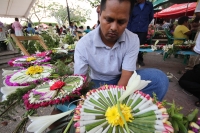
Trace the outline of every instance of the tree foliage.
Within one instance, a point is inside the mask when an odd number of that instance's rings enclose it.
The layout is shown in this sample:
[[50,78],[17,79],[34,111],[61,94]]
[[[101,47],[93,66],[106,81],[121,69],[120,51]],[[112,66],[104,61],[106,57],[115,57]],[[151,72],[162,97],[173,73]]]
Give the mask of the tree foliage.
[[[78,24],[83,23],[84,23],[89,19],[90,19],[89,15],[91,12],[92,11],[83,8],[79,5],[73,5],[69,7],[70,15],[70,21],[75,22]],[[67,8],[62,5],[61,5],[57,3],[54,2],[48,6],[48,11],[49,11],[51,16],[55,17],[55,18],[60,25],[62,25],[66,23],[66,20],[69,24],[68,19],[68,17]]]
[[46,17],[46,13],[47,7],[44,2],[40,0],[36,0],[36,1],[30,11],[28,19],[30,22],[33,16],[34,17],[35,16],[38,20],[39,24],[40,23],[42,19]]

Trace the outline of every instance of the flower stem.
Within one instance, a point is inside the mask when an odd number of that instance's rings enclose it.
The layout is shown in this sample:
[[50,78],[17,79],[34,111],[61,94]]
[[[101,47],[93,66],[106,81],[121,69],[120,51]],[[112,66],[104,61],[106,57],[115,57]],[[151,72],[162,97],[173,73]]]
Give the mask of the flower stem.
[[127,133],[130,133],[129,129],[123,114],[122,113],[120,107],[120,102],[118,101],[117,103],[118,107],[118,111],[125,125],[125,126]]
[[74,115],[72,118],[65,129],[63,133],[67,133],[67,132],[72,124],[73,122]]

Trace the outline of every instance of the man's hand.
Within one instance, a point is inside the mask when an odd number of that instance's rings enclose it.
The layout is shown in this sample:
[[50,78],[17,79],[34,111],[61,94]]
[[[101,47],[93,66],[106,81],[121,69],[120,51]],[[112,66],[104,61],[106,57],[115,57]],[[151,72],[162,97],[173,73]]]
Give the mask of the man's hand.
[[118,85],[123,86],[127,86],[129,80],[133,73],[132,71],[123,70],[122,68],[122,72],[120,80],[118,81]]

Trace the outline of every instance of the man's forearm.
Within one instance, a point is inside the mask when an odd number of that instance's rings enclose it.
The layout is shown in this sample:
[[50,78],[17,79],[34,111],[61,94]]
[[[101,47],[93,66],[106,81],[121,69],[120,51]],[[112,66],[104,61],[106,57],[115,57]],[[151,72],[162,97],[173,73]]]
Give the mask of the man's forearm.
[[134,72],[123,70],[122,71],[122,72],[120,80],[119,80],[117,85],[123,86],[127,86],[129,80],[133,73]]

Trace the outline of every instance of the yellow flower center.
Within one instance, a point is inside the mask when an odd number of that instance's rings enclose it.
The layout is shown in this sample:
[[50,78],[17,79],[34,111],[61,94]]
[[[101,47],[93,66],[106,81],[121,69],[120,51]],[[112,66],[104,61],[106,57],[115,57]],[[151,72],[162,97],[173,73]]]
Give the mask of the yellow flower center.
[[28,68],[26,72],[27,75],[32,75],[39,74],[43,72],[43,67],[41,66],[32,66]]
[[27,57],[26,60],[26,61],[30,62],[31,61],[33,61],[37,59],[34,57]]
[[[118,108],[116,104],[115,106],[109,107],[108,108],[105,114],[106,118],[106,119],[111,126],[116,126],[120,125],[122,128],[124,125],[124,123],[118,111]],[[128,122],[132,122],[133,118],[133,115],[131,113],[131,108],[127,106],[124,104],[120,104],[120,108],[123,115],[127,123]]]

